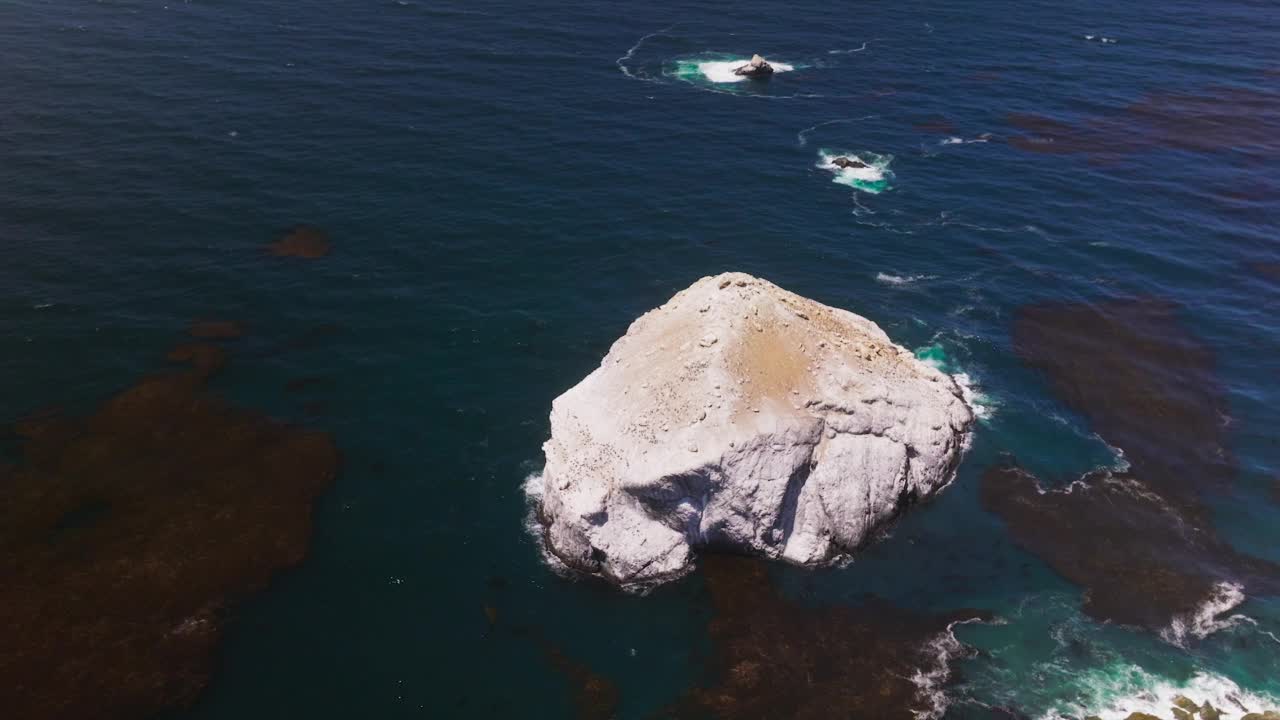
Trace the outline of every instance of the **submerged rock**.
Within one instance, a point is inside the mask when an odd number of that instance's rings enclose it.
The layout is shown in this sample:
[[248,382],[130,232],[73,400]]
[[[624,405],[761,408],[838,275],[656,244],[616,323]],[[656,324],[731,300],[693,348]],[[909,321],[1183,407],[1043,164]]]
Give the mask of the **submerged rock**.
[[954,381],[895,344],[870,320],[799,296],[743,273],[704,278],[633,323],[592,374],[554,401],[539,511],[548,550],[570,567],[622,584],[662,581],[688,570],[695,547],[718,547],[806,564],[826,563],[857,547],[912,502],[931,495],[952,480],[975,419]]
[[770,76],[774,73],[774,69],[770,64],[766,62],[762,56],[755,54],[749,62],[735,69],[733,74],[741,76],[753,78],[765,78]]

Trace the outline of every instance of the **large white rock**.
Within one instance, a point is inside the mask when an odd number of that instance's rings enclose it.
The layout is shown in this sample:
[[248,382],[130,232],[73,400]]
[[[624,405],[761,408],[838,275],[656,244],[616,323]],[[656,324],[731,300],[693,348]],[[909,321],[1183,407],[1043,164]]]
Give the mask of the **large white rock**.
[[870,539],[875,530],[913,501],[932,494],[952,480],[975,419],[953,380],[893,343],[878,326],[863,317],[806,299],[744,273],[705,277],[634,322],[594,372],[553,402],[539,510],[547,549],[568,566],[621,584],[650,583],[675,577],[690,568],[696,547],[722,547],[805,564],[828,563]]

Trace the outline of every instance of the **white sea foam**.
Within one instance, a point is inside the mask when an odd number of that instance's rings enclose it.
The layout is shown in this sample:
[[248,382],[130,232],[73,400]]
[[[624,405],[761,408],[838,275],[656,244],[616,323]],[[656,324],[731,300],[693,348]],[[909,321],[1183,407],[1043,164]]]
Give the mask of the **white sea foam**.
[[1181,695],[1201,704],[1207,701],[1224,714],[1236,717],[1248,712],[1262,712],[1280,707],[1280,699],[1246,691],[1228,678],[1205,672],[1197,672],[1183,684],[1150,674],[1136,665],[1119,665],[1086,673],[1081,679],[1081,692],[1075,701],[1058,705],[1042,716],[1042,720],[1063,720],[1093,715],[1104,720],[1124,720],[1136,711],[1166,718],[1176,696]]
[[849,54],[862,52],[868,49],[869,43],[879,41],[879,38],[874,38],[864,42],[857,48],[829,50],[828,54],[832,55]]
[[1185,647],[1188,638],[1202,639],[1215,632],[1235,627],[1243,623],[1256,624],[1253,619],[1241,614],[1221,617],[1242,603],[1246,600],[1242,585],[1223,581],[1216,584],[1207,599],[1192,612],[1174,618],[1168,626],[1160,632],[1161,638],[1178,647]]
[[968,373],[962,372],[951,375],[960,389],[964,400],[970,407],[975,417],[981,422],[989,421],[994,414],[998,404],[986,394],[982,392],[980,387],[977,383]]
[[934,279],[938,276],[930,275],[906,275],[908,276],[887,274],[883,272],[878,272],[875,278],[880,283],[896,286],[907,285],[922,280]]
[[[716,83],[734,83],[746,81],[751,78],[735,74],[735,70],[749,63],[752,59],[748,58],[725,60],[713,60],[697,62],[696,69],[706,79]],[[790,72],[795,69],[793,65],[775,61],[768,61],[776,73]]]
[[561,560],[547,549],[547,544],[543,541],[544,527],[538,516],[538,510],[541,506],[543,498],[545,485],[544,475],[540,470],[530,474],[521,486],[526,498],[526,514],[524,522],[526,530],[534,540],[547,567],[557,574],[563,577],[572,577],[573,573]]
[[914,673],[910,679],[917,689],[917,695],[924,704],[924,708],[911,711],[918,720],[937,720],[945,715],[949,702],[944,690],[947,682],[951,675],[951,663],[956,659],[963,656],[967,649],[955,636],[953,630],[956,625],[982,621],[979,617],[950,623],[947,628],[929,641],[924,649],[930,661]]
[[937,340],[941,333],[935,335],[930,345],[915,349],[915,354],[917,359],[945,373],[949,373],[961,391],[962,398],[980,422],[986,423],[994,414],[999,405],[996,401],[981,391],[981,387],[969,373],[964,371],[951,372],[958,369],[949,361],[947,352]]
[[938,142],[941,145],[977,144],[984,144],[989,142],[992,137],[990,133],[983,133],[973,138],[967,139],[956,136],[951,136]]

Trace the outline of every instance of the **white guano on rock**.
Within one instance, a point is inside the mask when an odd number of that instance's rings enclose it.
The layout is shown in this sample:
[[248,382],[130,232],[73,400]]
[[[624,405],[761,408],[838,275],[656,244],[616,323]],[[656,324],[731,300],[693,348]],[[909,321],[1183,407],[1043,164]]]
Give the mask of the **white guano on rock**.
[[702,279],[634,322],[594,372],[554,401],[537,512],[547,550],[567,566],[626,586],[650,584],[679,576],[690,569],[696,548],[726,548],[807,565],[834,562],[870,539],[875,531],[913,502],[932,495],[953,479],[975,420],[953,379],[894,344],[876,324],[853,313],[819,304],[744,273],[729,273]]

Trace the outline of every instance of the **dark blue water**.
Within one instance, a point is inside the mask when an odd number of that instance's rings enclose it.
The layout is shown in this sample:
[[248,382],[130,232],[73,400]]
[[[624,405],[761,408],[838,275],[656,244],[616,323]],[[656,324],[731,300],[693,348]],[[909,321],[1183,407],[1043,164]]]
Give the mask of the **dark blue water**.
[[[968,376],[987,413],[957,483],[841,571],[777,571],[829,603],[871,592],[918,609],[991,608],[1006,624],[958,628],[957,636],[984,652],[963,662],[953,710],[1012,705],[1031,716],[1106,710],[1146,689],[1202,685],[1280,698],[1280,600],[1250,596],[1216,632],[1177,645],[1146,631],[1099,623],[1080,613],[1081,591],[1012,543],[1001,521],[978,505],[978,476],[1007,451],[1043,477],[1068,478],[1119,458],[1012,350],[1009,327],[1021,305],[1147,296],[1176,302],[1185,327],[1212,351],[1229,410],[1226,433],[1238,467],[1232,486],[1211,499],[1216,530],[1241,550],[1280,562],[1278,418],[1280,363],[1280,243],[1280,7],[1265,1],[1143,3],[831,3],[637,4],[304,0],[289,3],[12,0],[0,10],[0,419],[53,403],[83,410],[152,368],[194,317],[232,317],[250,329],[216,388],[238,402],[333,431],[344,454],[344,472],[318,508],[309,561],[234,614],[217,675],[200,704],[180,717],[568,717],[569,687],[527,635],[491,632],[486,606],[504,623],[530,627],[619,684],[622,718],[646,717],[698,679],[706,616],[696,577],[640,599],[554,576],[527,531],[523,480],[539,469],[550,401],[591,370],[632,319],[702,276],[737,269],[876,320],[896,340]],[[298,221],[322,225],[334,240],[332,256],[303,264],[265,258],[261,246]],[[710,82],[696,63],[756,52],[795,67],[762,87]],[[876,157],[887,172],[883,185],[851,187],[817,166],[823,150]],[[330,377],[318,419],[282,388],[298,376]],[[1074,131],[1044,133],[1026,115],[1063,122]],[[287,353],[274,352],[281,338],[318,337]],[[1069,653],[1072,638],[1094,649],[1084,657]]]

